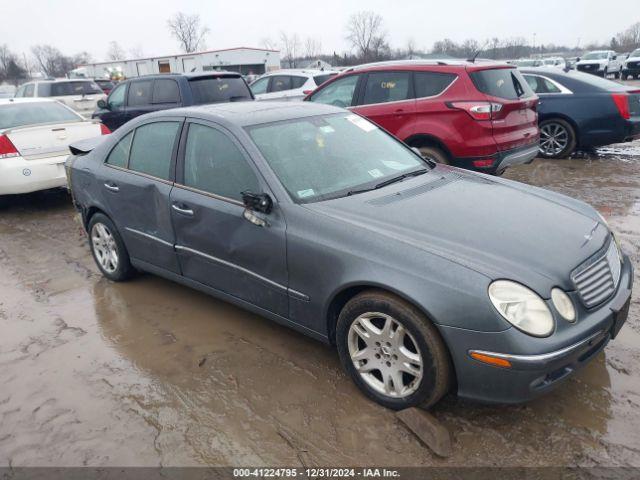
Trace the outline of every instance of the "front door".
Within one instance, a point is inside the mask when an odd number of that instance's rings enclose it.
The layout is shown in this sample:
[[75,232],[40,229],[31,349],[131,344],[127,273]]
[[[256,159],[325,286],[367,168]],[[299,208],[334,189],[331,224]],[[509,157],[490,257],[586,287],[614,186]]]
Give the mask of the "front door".
[[244,218],[245,209],[241,200],[241,191],[251,191],[255,193],[267,192],[267,188],[244,149],[233,135],[221,127],[206,122],[190,121],[179,154],[176,185],[171,194],[171,211],[176,238],[176,249],[183,274],[186,277],[286,318],[288,314],[288,277],[286,259],[285,221],[277,205],[271,214],[263,217],[267,223],[261,227]]
[[126,108],[125,104],[126,96],[127,84],[125,83],[119,85],[111,91],[107,99],[108,108],[101,110],[99,115],[100,121],[112,131],[114,131],[121,126],[127,121],[126,116]]
[[117,226],[132,259],[141,261],[174,273],[180,272],[174,248],[175,238],[171,221],[170,206],[170,194],[173,187],[175,156],[177,141],[183,121],[177,118],[173,121],[165,120],[148,123],[142,125],[122,138],[109,154],[101,172],[100,185],[108,209],[107,213]]

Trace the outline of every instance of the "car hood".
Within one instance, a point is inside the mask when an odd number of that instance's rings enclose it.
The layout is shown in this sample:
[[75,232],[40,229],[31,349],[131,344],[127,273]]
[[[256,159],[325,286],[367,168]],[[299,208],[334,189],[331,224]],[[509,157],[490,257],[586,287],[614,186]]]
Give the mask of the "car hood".
[[601,59],[599,60],[582,60],[576,64],[580,65],[591,65],[595,64],[599,65],[608,63],[609,61],[606,59]]
[[[525,283],[542,295],[547,295],[554,284],[571,291],[570,272],[602,247],[610,234],[606,226],[599,222],[597,211],[584,203],[556,193],[514,182],[441,166],[428,173],[382,189],[356,195],[305,205],[311,210],[347,224],[353,229],[357,228],[388,237],[396,245],[389,248],[401,248],[403,243],[445,258],[481,273],[493,279],[506,278]],[[354,232],[363,244],[362,232]]]

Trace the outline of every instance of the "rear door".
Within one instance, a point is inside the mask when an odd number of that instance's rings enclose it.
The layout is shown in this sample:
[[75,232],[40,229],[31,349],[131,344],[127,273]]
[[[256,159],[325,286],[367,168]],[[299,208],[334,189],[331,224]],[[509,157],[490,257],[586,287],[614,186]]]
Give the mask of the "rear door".
[[171,194],[171,213],[176,234],[176,247],[182,272],[185,277],[284,317],[288,317],[288,273],[286,261],[285,222],[281,212],[275,207],[264,225],[257,225],[245,218],[241,192],[268,193],[268,189],[243,147],[231,133],[216,124],[194,120],[189,122],[186,137],[180,150],[176,185]]
[[492,132],[499,151],[505,151],[536,143],[539,139],[539,133],[537,123],[537,105],[538,99],[518,70],[514,68],[494,68],[471,71],[470,76],[474,85],[492,104]]
[[175,240],[171,219],[169,198],[173,186],[177,143],[184,119],[166,117],[161,120],[151,121],[141,125],[121,139],[112,149],[99,173],[99,186],[103,191],[103,197],[108,208],[108,214],[115,223],[123,237],[131,258],[174,273],[180,273],[174,248]]
[[416,106],[412,75],[411,71],[380,71],[367,74],[359,96],[358,104],[353,110],[369,119],[393,134],[405,138],[400,131],[406,129],[408,125],[414,118]]

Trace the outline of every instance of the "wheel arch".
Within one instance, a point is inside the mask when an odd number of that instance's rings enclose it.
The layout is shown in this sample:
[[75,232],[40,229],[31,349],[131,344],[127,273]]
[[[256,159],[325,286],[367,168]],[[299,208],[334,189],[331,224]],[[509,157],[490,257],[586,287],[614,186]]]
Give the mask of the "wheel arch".
[[92,217],[96,214],[100,213],[104,215],[111,220],[110,216],[102,209],[97,206],[91,206],[83,209],[83,225],[86,231],[88,231],[88,227]]

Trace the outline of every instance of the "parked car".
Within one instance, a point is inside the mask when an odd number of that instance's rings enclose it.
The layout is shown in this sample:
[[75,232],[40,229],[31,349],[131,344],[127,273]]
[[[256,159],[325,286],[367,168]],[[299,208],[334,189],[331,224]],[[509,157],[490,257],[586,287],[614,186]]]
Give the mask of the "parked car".
[[105,79],[94,79],[95,83],[99,86],[106,95],[108,95],[114,87],[115,86],[115,82]]
[[250,85],[251,89],[257,100],[283,100],[287,101],[298,100],[302,100],[319,86],[338,73],[337,71],[286,69],[264,75],[255,81]]
[[0,196],[5,195],[27,193],[66,185],[64,163],[69,154],[68,145],[73,142],[110,133],[106,128],[98,123],[87,120],[62,103],[47,99],[19,99],[0,99]]
[[544,62],[540,59],[520,59],[513,61],[513,63],[512,64],[518,67],[526,67],[530,68],[535,67],[540,67],[544,66]]
[[541,66],[549,67],[553,67],[561,69],[565,69],[568,67],[567,63],[565,59],[561,57],[549,57],[543,59],[543,65]]
[[424,158],[367,119],[339,108],[321,104],[244,102],[222,106],[210,106],[157,112],[130,122],[101,144],[75,144],[67,164],[73,196],[89,237],[91,250],[102,275],[114,281],[126,280],[136,269],[157,274],[241,306],[318,339],[336,345],[344,368],[366,395],[392,409],[434,404],[453,387],[461,397],[494,402],[523,402],[550,390],[592,359],[618,333],[628,314],[633,277],[630,259],[621,252],[604,219],[589,205],[550,191],[437,164]]
[[624,62],[622,69],[622,73],[621,77],[624,81],[630,77],[637,79],[640,77],[640,49],[637,49],[632,52]]
[[217,72],[213,73],[167,74],[150,75],[132,79],[119,83],[109,95],[107,99],[98,102],[98,109],[93,113],[92,118],[98,119],[112,131],[134,118],[147,113],[186,106],[214,103],[250,100],[254,98],[247,84],[240,74],[232,72]]
[[16,98],[48,98],[62,102],[86,118],[89,118],[96,107],[98,101],[104,97],[104,91],[92,80],[83,79],[63,80],[39,80],[26,83],[19,87],[15,95]]
[[593,51],[586,54],[577,60],[576,69],[579,71],[597,75],[604,77],[608,75],[613,74],[615,78],[619,78],[622,67],[622,63],[618,58],[616,53],[610,49],[605,51]]
[[541,138],[540,145],[540,152],[542,156],[550,158],[563,158],[571,154],[578,148],[589,148],[629,141],[640,138],[640,90],[627,87],[615,82],[576,71],[561,72],[556,69],[521,69],[522,74],[539,98],[538,112]]
[[529,162],[536,156],[538,149],[537,98],[517,70],[510,65],[488,61],[400,61],[354,67],[331,79],[306,98],[310,101],[344,107],[368,118],[435,161],[490,173],[501,173],[510,166]]

